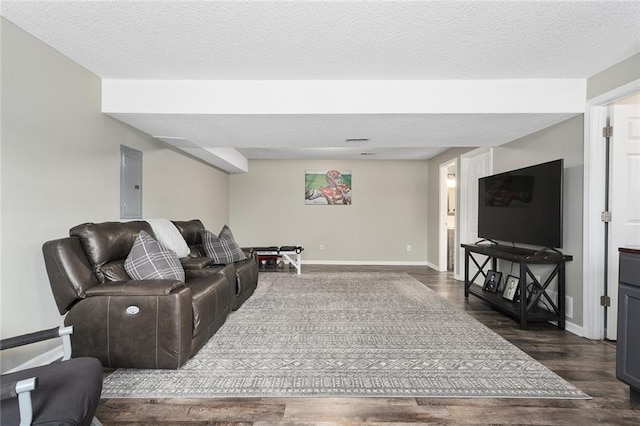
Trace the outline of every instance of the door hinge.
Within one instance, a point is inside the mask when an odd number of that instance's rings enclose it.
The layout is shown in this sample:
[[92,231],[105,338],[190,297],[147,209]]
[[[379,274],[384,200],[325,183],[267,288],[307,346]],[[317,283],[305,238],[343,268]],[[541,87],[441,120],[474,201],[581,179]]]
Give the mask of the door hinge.
[[601,213],[601,221],[607,223],[611,222],[612,220],[612,212],[610,211],[605,211]]
[[610,307],[611,305],[611,300],[609,296],[601,296],[600,301],[600,305],[604,307]]
[[613,136],[613,127],[611,126],[607,126],[602,128],[602,136],[606,138],[609,138]]

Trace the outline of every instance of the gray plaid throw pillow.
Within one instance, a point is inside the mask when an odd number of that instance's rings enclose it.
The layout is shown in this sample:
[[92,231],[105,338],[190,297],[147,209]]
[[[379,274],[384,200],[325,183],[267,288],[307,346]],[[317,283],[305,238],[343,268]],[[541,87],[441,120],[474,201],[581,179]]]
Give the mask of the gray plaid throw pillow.
[[207,257],[213,258],[217,264],[227,264],[247,259],[246,256],[239,245],[235,241],[233,235],[227,225],[225,225],[218,236],[207,230],[200,231],[202,239],[202,243]]
[[135,280],[158,279],[174,279],[184,282],[185,278],[185,273],[183,268],[176,253],[163,247],[152,237],[146,231],[140,231],[128,256],[125,261],[124,265],[125,269],[131,278]]

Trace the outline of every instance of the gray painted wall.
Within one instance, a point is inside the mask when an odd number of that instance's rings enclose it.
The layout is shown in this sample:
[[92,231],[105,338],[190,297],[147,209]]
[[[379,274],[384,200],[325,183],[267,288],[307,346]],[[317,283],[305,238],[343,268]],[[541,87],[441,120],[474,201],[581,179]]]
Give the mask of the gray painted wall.
[[[145,217],[167,217],[173,219],[201,218],[207,227],[218,228],[229,220],[229,175],[199,161],[181,154],[164,144],[101,113],[101,83],[99,78],[6,20],[1,18],[2,92],[1,167],[1,227],[2,239],[0,282],[1,337],[6,337],[61,325],[62,319],[56,308],[44,267],[41,246],[45,240],[65,237],[70,227],[83,222],[95,222],[119,219],[119,191],[120,143],[143,151],[143,213]],[[15,349],[1,352],[1,370],[5,371],[60,343],[49,342],[24,349]]]
[[[425,264],[427,255],[427,207],[430,202],[427,193],[427,161],[374,161],[368,160],[342,161],[256,160],[249,163],[249,174],[231,175],[231,208],[232,230],[239,244],[252,246],[302,244],[305,249],[302,261],[356,263],[400,263]],[[305,170],[351,170],[353,181],[353,204],[349,206],[304,205],[304,184]],[[412,245],[412,251],[407,253],[407,245]]]
[[[572,298],[572,317],[568,320],[579,326],[583,325],[582,302],[582,227],[584,119],[582,115],[525,137],[495,148],[493,154],[493,172],[497,173],[561,158],[564,159],[564,193],[563,215],[564,247],[562,251],[575,257],[572,262],[567,263],[566,274],[566,295]],[[440,164],[456,159],[460,166],[460,156],[470,150],[457,148],[449,150],[429,160],[429,200],[437,199],[439,193],[438,174]],[[436,202],[429,205],[429,225],[428,258],[430,264],[438,264],[438,240],[435,236],[442,230],[437,220],[439,211]],[[505,275],[511,273],[510,264],[500,264],[499,269],[508,271]],[[456,258],[456,262],[460,267],[460,274],[464,273],[462,259]],[[459,229],[459,221],[456,217],[456,228]],[[457,205],[459,205],[459,190],[457,196]],[[540,269],[541,274],[546,271]]]
[[588,79],[587,84],[587,99],[591,99],[617,88],[635,80],[640,79],[640,53],[638,53],[615,65],[604,70]]
[[[573,315],[568,320],[579,326],[583,325],[582,246],[583,174],[584,116],[579,116],[494,149],[493,165],[495,174],[506,171],[561,158],[564,158],[563,203],[563,245],[562,252],[573,256],[573,261],[566,263],[566,293],[572,300]],[[504,265],[505,269],[511,265]]]
[[[572,317],[568,320],[580,327],[583,323],[582,252],[583,160],[584,122],[583,115],[574,118],[501,146],[493,148],[493,172],[497,173],[561,158],[564,158],[564,200],[563,209],[564,253],[573,255],[574,259],[566,265],[566,295],[572,298]],[[429,200],[437,200],[439,192],[439,165],[455,159],[460,167],[460,156],[470,149],[455,148],[447,151],[429,160]],[[428,264],[438,265],[438,234],[443,228],[438,224],[439,210],[437,203],[430,203],[428,212],[429,216],[428,232],[430,236],[428,243]],[[457,256],[459,251],[456,251],[456,263],[459,267],[460,275],[464,273],[462,262]],[[501,264],[498,268],[506,268],[507,274],[511,273],[510,264]],[[456,228],[459,229],[459,218],[456,216]],[[457,205],[459,205],[459,190],[457,190]],[[546,271],[539,269],[540,274]]]

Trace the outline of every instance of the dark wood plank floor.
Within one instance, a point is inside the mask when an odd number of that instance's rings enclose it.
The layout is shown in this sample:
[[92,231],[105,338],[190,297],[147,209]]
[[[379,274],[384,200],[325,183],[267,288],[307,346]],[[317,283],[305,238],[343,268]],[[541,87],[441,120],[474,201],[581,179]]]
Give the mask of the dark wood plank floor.
[[[629,402],[629,388],[615,378],[615,343],[584,339],[547,324],[538,324],[522,331],[515,321],[494,310],[476,298],[464,299],[462,282],[454,280],[451,273],[439,273],[425,267],[339,266],[304,265],[303,271],[388,271],[408,273],[477,319],[570,382],[594,398],[590,400],[388,398],[228,398],[206,399],[102,399],[96,416],[104,425],[173,424],[244,424],[248,425],[299,424],[501,424],[589,425],[594,424],[627,425],[640,425],[640,405]],[[263,273],[292,273],[287,270]]]

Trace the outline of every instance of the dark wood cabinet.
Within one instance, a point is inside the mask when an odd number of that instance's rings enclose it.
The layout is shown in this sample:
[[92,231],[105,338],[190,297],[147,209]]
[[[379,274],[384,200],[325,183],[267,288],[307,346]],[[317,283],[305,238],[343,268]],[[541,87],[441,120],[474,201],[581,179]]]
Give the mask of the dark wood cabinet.
[[619,251],[619,277],[618,300],[618,316],[616,374],[619,379],[630,386],[630,395],[633,400],[640,401],[640,249],[622,248]]
[[[461,244],[465,251],[465,299],[471,294],[483,300],[502,312],[519,320],[521,328],[526,328],[529,322],[540,322],[557,321],[558,327],[564,330],[565,324],[565,263],[572,260],[572,256],[553,251],[546,251],[542,252],[523,248],[493,244]],[[497,263],[498,259],[514,262],[518,265],[519,281],[519,301],[513,302],[502,297],[502,295],[482,290],[480,286],[474,285],[478,277],[485,278],[488,270],[497,270]],[[538,278],[529,267],[536,264],[552,265],[551,271],[546,276]],[[548,293],[549,286],[557,277],[557,300]],[[473,277],[470,277],[470,265],[472,261],[478,268]],[[542,301],[547,308],[539,307]]]

